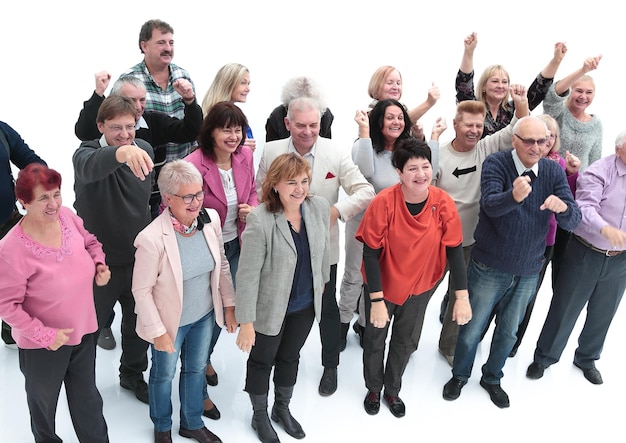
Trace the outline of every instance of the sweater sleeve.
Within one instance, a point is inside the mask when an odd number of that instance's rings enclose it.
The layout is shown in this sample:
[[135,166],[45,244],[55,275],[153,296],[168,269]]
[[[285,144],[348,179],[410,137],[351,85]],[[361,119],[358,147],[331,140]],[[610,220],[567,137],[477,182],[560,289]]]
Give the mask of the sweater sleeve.
[[100,96],[94,91],[91,97],[86,101],[84,103],[83,109],[80,111],[78,119],[75,125],[75,134],[79,140],[83,141],[92,140],[100,137],[100,133],[97,126],[97,116],[99,109],[105,98],[104,96]]

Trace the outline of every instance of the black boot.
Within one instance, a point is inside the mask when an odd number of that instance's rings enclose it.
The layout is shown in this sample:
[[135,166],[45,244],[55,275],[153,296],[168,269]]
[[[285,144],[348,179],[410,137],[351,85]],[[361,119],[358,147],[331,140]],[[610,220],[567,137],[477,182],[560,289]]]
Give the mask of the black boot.
[[344,351],[347,345],[347,335],[349,330],[350,324],[351,323],[341,323],[341,327],[340,346],[340,352]]
[[272,420],[280,424],[289,435],[297,439],[301,439],[305,437],[305,434],[301,426],[295,418],[291,414],[289,410],[289,405],[293,391],[294,386],[284,387],[275,386],[275,400],[271,415]]
[[251,425],[256,432],[259,439],[262,443],[281,443],[269,419],[267,410],[268,402],[268,395],[266,394],[257,395],[249,394],[253,408],[253,413]]

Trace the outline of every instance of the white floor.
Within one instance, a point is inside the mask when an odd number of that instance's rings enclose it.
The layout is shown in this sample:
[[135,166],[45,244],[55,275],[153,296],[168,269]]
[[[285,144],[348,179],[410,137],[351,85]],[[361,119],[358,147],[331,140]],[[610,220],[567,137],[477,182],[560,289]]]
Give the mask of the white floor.
[[[442,386],[450,377],[450,366],[436,351],[440,328],[438,313],[443,284],[430,302],[419,349],[412,357],[405,373],[401,396],[406,403],[407,415],[400,419],[394,418],[383,403],[378,416],[368,416],[361,407],[365,391],[362,374],[361,353],[356,336],[351,329],[347,348],[341,355],[338,392],[326,399],[318,395],[317,386],[321,375],[319,333],[315,325],[302,353],[300,372],[291,411],[303,426],[309,442],[393,441],[488,442],[495,441],[572,442],[593,441],[597,442],[620,441],[623,434],[622,401],[626,393],[626,385],[620,377],[625,363],[622,338],[626,332],[624,308],[618,312],[606,343],[602,359],[597,363],[605,382],[599,386],[591,385],[571,363],[576,340],[571,340],[560,363],[549,368],[542,379],[533,382],[525,377],[526,368],[531,361],[535,342],[544,319],[551,294],[547,284],[542,288],[528,332],[517,356],[507,362],[502,386],[510,395],[511,407],[502,411],[492,404],[486,392],[479,385],[480,367],[489,351],[488,339],[479,348],[473,376],[458,400],[449,403],[442,398]],[[246,356],[235,347],[234,336],[223,333],[214,354],[214,364],[219,375],[219,385],[209,389],[223,416],[218,422],[205,419],[205,424],[225,442],[238,443],[259,441],[250,426],[251,408],[247,394],[243,390]],[[119,345],[113,352],[98,349],[97,366],[98,386],[104,400],[104,413],[108,423],[110,441],[140,443],[154,441],[147,406],[137,401],[131,393],[120,388],[117,378],[120,352]],[[22,375],[18,370],[17,351],[0,346],[0,442],[18,443],[32,441]],[[62,394],[57,415],[57,433],[67,442],[77,442]],[[174,393],[174,442],[192,441],[178,436],[178,395]],[[277,427],[282,442],[294,440]],[[119,314],[115,324],[115,335],[119,340]],[[580,320],[573,336],[583,327]]]

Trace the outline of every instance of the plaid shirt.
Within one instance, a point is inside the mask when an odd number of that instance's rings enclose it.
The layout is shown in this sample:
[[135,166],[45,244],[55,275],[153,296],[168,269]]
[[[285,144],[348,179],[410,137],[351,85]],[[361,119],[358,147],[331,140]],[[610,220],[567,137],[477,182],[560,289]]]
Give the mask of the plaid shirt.
[[[158,85],[149,72],[144,60],[125,72],[121,77],[126,76],[134,76],[142,80],[146,88],[146,111],[156,111],[165,113],[172,117],[180,119],[184,119],[184,103],[181,96],[174,89],[173,84],[176,79],[183,78],[187,79],[192,85],[195,92],[195,86],[187,71],[172,63],[170,65],[170,80],[165,91]],[[169,143],[165,145],[166,151],[166,162],[172,160],[183,158],[191,152],[191,148],[195,146],[195,142],[181,144]]]

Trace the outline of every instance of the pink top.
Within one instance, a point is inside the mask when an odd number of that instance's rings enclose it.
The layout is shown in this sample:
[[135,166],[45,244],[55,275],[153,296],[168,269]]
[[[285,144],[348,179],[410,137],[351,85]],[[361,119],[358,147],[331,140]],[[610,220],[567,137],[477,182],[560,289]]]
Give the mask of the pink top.
[[46,348],[53,343],[59,328],[74,328],[74,332],[70,333],[67,345],[79,345],[83,336],[96,331],[97,323],[93,295],[93,288],[96,264],[106,262],[101,244],[94,235],[85,230],[82,219],[66,207],[62,207],[59,216],[62,233],[61,249],[42,246],[24,233],[20,223],[13,227],[0,242],[0,267],[3,271],[0,280],[0,317],[12,327],[12,335],[18,346],[23,349]]

